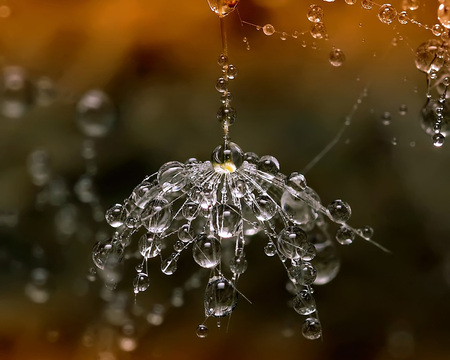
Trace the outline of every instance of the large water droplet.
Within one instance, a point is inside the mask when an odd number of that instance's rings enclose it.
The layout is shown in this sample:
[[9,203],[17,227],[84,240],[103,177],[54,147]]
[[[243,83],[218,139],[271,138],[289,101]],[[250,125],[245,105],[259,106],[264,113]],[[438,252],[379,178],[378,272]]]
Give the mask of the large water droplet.
[[205,268],[212,268],[219,264],[221,260],[221,242],[211,235],[209,236],[205,234],[201,234],[196,237],[195,242],[193,246],[193,257],[197,264]]
[[165,231],[168,227],[172,218],[172,210],[170,205],[167,200],[161,198],[159,199],[155,199],[149,202],[149,203],[142,213],[141,218],[143,224],[147,229],[149,231],[153,233],[160,233]]
[[227,279],[223,278],[219,278],[217,279],[212,279],[207,286],[205,293],[204,304],[205,312],[206,316],[223,317],[230,315],[236,306],[238,299],[238,294],[233,285]]
[[223,238],[230,238],[236,235],[242,217],[240,209],[237,206],[229,204],[218,204],[213,208],[212,213],[213,226],[218,235]]

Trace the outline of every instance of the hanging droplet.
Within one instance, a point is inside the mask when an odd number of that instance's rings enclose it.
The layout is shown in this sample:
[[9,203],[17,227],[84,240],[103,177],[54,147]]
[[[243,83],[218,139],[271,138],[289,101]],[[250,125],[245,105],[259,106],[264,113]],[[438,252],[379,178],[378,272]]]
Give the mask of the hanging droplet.
[[114,266],[122,260],[123,256],[123,246],[117,243],[113,243],[111,239],[104,241],[98,241],[94,246],[92,252],[92,258],[95,265],[100,269],[104,270],[107,265]]
[[141,218],[143,224],[147,230],[153,233],[160,233],[165,231],[168,227],[172,218],[172,210],[170,205],[167,200],[161,198],[150,201],[149,203],[142,213]]
[[177,233],[179,240],[180,240],[184,243],[188,243],[192,241],[194,237],[194,233],[188,224],[184,224],[186,225],[181,226],[178,231]]
[[395,19],[397,15],[397,12],[395,8],[390,4],[385,4],[380,7],[378,14],[378,17],[380,21],[386,24],[391,24]]
[[408,110],[408,109],[407,105],[403,104],[401,106],[400,104],[399,110],[399,114],[403,116],[405,116],[407,114]]
[[275,29],[272,24],[267,24],[265,25],[264,25],[262,29],[263,29],[263,33],[268,36],[270,36],[274,34],[275,33]]
[[205,234],[199,234],[195,239],[195,243],[192,250],[194,259],[197,264],[204,268],[213,268],[220,263],[221,259],[221,242],[211,235],[209,236]]
[[321,236],[317,236],[312,238],[313,243],[316,250],[316,256],[312,262],[317,271],[317,275],[315,280],[313,284],[318,285],[323,285],[328,283],[334,279],[337,275],[340,269],[341,262],[337,252],[336,247],[332,241],[327,239],[323,240]]
[[297,295],[293,300],[293,307],[295,311],[301,315],[309,315],[316,311],[316,304],[315,300],[310,291],[303,289]]
[[310,32],[311,36],[316,39],[322,39],[327,37],[327,31],[324,24],[322,23],[316,23],[311,27]]
[[445,31],[444,27],[440,24],[436,24],[432,26],[431,30],[433,34],[433,35],[437,36],[441,36],[444,32]]
[[343,51],[339,49],[334,49],[330,52],[329,57],[329,61],[332,66],[338,67],[342,65],[345,61],[346,59],[345,55]]
[[199,338],[206,338],[208,335],[208,328],[204,325],[200,325],[197,327],[196,334]]
[[433,134],[432,140],[433,138],[433,145],[436,147],[440,147],[444,144],[445,138],[445,137],[442,133],[438,133],[434,135]]
[[316,23],[320,23],[322,21],[324,13],[323,14],[323,10],[320,6],[316,5],[311,5],[308,11],[307,16],[307,17],[310,22]]
[[164,274],[168,275],[172,275],[177,269],[177,253],[173,254],[172,254],[162,262],[161,266],[161,270]]
[[19,118],[25,115],[32,105],[34,101],[33,92],[33,88],[24,69],[18,66],[8,66],[3,68],[0,81],[1,96],[0,97],[0,110],[2,115],[8,118],[15,119]]
[[214,207],[212,211],[213,227],[217,233],[219,237],[226,238],[230,238],[236,235],[242,218],[242,215],[240,210],[237,206],[229,204],[219,204]]
[[160,253],[162,248],[162,244],[160,239],[159,238],[155,238],[154,239],[153,234],[143,234],[139,240],[138,244],[139,250],[142,256],[147,259],[155,257],[159,255]]
[[150,284],[150,281],[148,275],[144,273],[141,272],[136,275],[136,276],[133,283],[134,293],[136,294],[143,291],[147,290]]
[[245,259],[245,255],[243,251],[242,250],[238,252],[235,257],[231,259],[230,264],[230,270],[233,274],[237,275],[241,275],[242,274],[246,271],[247,267],[247,260]]
[[239,72],[238,71],[237,67],[231,64],[230,65],[229,64],[226,72],[227,76],[227,77],[229,80],[233,80],[237,77]]
[[307,236],[306,232],[297,226],[289,226],[281,231],[278,237],[278,251],[285,256],[290,259],[299,259],[303,254],[303,243],[307,241]]
[[392,117],[390,112],[384,112],[381,117],[381,121],[383,125],[387,126],[391,124]]
[[116,120],[116,113],[113,104],[108,96],[103,92],[99,90],[90,90],[84,94],[76,105],[77,119],[77,124],[86,136],[93,137],[103,137],[110,132]]
[[238,294],[231,282],[224,278],[220,278],[216,279],[212,279],[209,283],[205,291],[204,305],[205,311],[206,316],[223,317],[230,315],[236,306],[238,299]]
[[433,70],[440,70],[443,65],[443,60],[437,56],[442,46],[442,41],[435,39],[431,39],[421,44],[417,49],[416,54],[415,63],[418,70],[428,73]]
[[259,195],[255,200],[252,205],[252,208],[253,212],[258,219],[262,221],[266,221],[270,219],[275,215],[277,210],[276,205],[271,199],[269,196],[265,195]]
[[362,236],[366,239],[371,239],[373,237],[374,233],[374,231],[372,227],[368,226],[364,226],[361,230],[361,232]]
[[207,0],[211,10],[221,17],[227,16],[229,14],[235,10],[239,2],[239,0]]
[[199,210],[199,204],[198,204],[194,202],[188,202],[183,205],[182,212],[183,217],[188,220],[192,220],[196,218],[198,214]]
[[351,209],[349,205],[345,202],[341,200],[335,200],[328,205],[327,209],[328,213],[333,221],[337,223],[343,223],[349,220],[351,216]]
[[[314,226],[318,215],[316,211],[302,200],[295,197],[288,191],[284,191],[280,201],[281,207],[285,214],[288,216],[289,220],[296,224],[301,226],[305,231],[311,230]],[[304,191],[309,197],[318,202],[320,202],[319,196],[308,186]]]
[[322,334],[322,330],[321,325],[318,319],[314,318],[310,317],[312,318],[307,318],[304,322],[302,326],[302,333],[305,338],[311,340],[315,340],[320,338]]
[[105,215],[106,221],[110,226],[115,228],[119,227],[123,225],[126,219],[126,213],[122,205],[121,204],[117,204],[112,207],[106,211]]
[[271,242],[270,242],[264,247],[264,251],[267,256],[271,257],[275,255],[276,253],[276,246]]
[[405,11],[403,11],[398,14],[398,20],[400,24],[404,25],[408,24],[409,20],[409,17],[407,12]]
[[299,265],[293,266],[288,269],[288,273],[289,277],[294,284],[307,286],[313,284],[317,276],[317,271],[311,263],[305,261]]

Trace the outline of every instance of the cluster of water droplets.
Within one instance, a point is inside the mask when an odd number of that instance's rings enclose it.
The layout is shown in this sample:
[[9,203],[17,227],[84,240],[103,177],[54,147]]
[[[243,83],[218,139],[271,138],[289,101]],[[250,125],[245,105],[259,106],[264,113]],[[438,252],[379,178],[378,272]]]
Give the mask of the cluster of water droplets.
[[[135,293],[143,292],[150,287],[150,276],[147,270],[147,261],[152,258],[161,258],[161,271],[168,276],[176,272],[179,259],[189,251],[193,259],[200,267],[211,271],[204,295],[205,317],[221,318],[230,315],[237,305],[239,294],[236,283],[247,268],[246,251],[250,238],[257,234],[264,235],[267,242],[263,250],[268,257],[277,256],[282,262],[295,291],[293,306],[297,313],[308,316],[303,325],[303,333],[306,338],[313,339],[320,337],[321,331],[315,304],[312,285],[319,278],[319,284],[328,283],[336,274],[340,264],[333,253],[325,223],[326,218],[339,225],[335,238],[340,244],[349,245],[357,235],[371,242],[373,232],[369,227],[355,229],[346,224],[351,215],[350,205],[341,200],[335,200],[327,206],[322,205],[316,192],[307,185],[305,177],[297,171],[286,176],[281,173],[277,159],[269,155],[260,157],[254,153],[245,153],[234,143],[226,141],[212,152],[211,161],[202,162],[191,158],[185,163],[174,161],[162,165],[157,173],[144,179],[123,203],[115,205],[106,212],[106,220],[115,230],[113,237],[96,243],[93,250],[93,260],[99,269],[116,266],[123,259],[125,248],[132,242],[132,235],[143,229],[145,233],[140,236],[138,244],[143,261],[136,269],[137,273],[133,285]],[[205,337],[208,329],[204,323],[197,330],[198,337]],[[168,256],[163,256],[164,249],[172,250]]]

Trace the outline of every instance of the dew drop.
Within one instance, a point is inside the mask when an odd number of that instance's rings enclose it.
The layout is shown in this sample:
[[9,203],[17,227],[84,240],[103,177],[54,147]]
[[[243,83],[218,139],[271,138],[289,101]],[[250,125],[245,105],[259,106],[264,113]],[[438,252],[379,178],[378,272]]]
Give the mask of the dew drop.
[[213,268],[220,263],[221,259],[221,244],[219,240],[212,235],[200,234],[195,239],[195,243],[192,250],[194,259],[197,264],[204,268]]
[[208,284],[205,291],[204,304],[205,312],[206,316],[223,317],[230,315],[236,306],[238,301],[238,294],[231,282],[224,278],[220,278],[216,279],[213,278]]
[[263,29],[263,33],[268,36],[270,36],[274,34],[275,33],[275,29],[272,24],[267,24],[265,25],[264,25],[262,29]]
[[208,328],[204,325],[200,325],[197,327],[196,334],[199,338],[206,338],[208,335]]
[[438,133],[434,135],[433,135],[432,139],[433,141],[433,145],[436,147],[440,147],[444,144],[445,138],[443,134],[439,133]]
[[302,333],[305,338],[311,340],[315,340],[320,338],[322,334],[322,330],[321,325],[318,319],[311,317],[305,320],[302,326]]
[[320,6],[316,5],[311,5],[308,11],[307,16],[307,17],[310,22],[317,23],[321,22],[323,18],[324,13],[322,8]]
[[386,24],[391,24],[395,19],[397,15],[397,12],[395,8],[390,4],[385,4],[380,7],[378,14],[378,17],[380,21]]
[[308,290],[304,289],[305,290],[301,290],[293,300],[293,307],[296,312],[301,315],[309,315],[316,311],[316,305],[314,297],[312,295]]
[[330,52],[329,56],[329,60],[330,64],[336,67],[338,67],[342,65],[345,61],[346,59],[345,55],[343,51],[339,49],[334,49]]

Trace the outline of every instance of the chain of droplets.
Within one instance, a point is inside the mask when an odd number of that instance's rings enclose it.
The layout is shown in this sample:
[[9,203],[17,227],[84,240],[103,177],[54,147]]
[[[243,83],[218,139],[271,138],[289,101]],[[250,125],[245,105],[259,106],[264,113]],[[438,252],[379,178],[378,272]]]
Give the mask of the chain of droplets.
[[235,108],[231,106],[232,95],[228,87],[229,81],[233,80],[237,77],[238,73],[238,69],[232,64],[230,64],[227,55],[221,54],[218,59],[218,63],[222,70],[222,75],[217,81],[215,87],[217,91],[221,94],[221,105],[217,113],[217,119],[222,125],[224,132],[224,137],[227,142],[229,138],[229,127],[235,122],[236,116],[236,112]]
[[450,79],[447,75],[442,82],[445,87],[443,93],[439,97],[437,104],[435,108],[435,122],[433,127],[434,133],[432,140],[435,147],[440,147],[444,144],[445,138],[444,134],[441,132],[442,130],[444,118],[444,112],[446,100],[447,91],[450,84]]
[[[247,25],[254,27],[258,31],[262,30],[265,35],[270,36],[277,34],[281,40],[287,40],[287,38],[298,39],[299,37],[309,33],[313,39],[319,40],[323,39],[328,40],[329,36],[325,25],[323,21],[324,15],[323,7],[313,4],[309,8],[306,17],[312,24],[309,31],[304,31],[300,32],[296,30],[291,33],[276,30],[272,24],[267,24],[263,26],[252,23],[241,19],[241,23]],[[340,49],[333,46],[329,54],[329,60],[331,65],[338,67],[344,63],[346,59],[344,52]],[[244,42],[249,50],[250,49],[248,39],[244,37]],[[305,40],[302,40],[302,47],[306,47],[307,45]],[[317,48],[315,43],[313,43],[311,48],[315,49]]]

